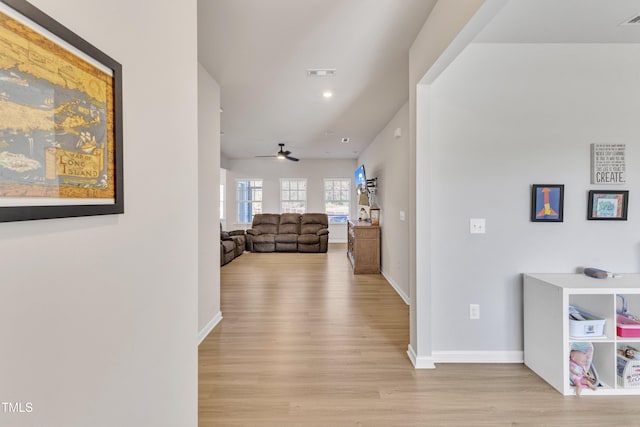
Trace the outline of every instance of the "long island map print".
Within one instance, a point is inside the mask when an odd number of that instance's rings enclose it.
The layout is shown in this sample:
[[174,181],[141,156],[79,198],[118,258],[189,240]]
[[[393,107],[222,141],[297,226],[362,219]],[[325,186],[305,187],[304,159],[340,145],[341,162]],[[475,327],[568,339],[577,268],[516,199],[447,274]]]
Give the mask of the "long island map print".
[[115,197],[114,181],[113,78],[109,70],[91,63],[8,15],[0,12],[0,206],[6,206],[18,199],[29,199],[30,204],[57,204],[64,200],[64,204],[97,204],[112,203]]

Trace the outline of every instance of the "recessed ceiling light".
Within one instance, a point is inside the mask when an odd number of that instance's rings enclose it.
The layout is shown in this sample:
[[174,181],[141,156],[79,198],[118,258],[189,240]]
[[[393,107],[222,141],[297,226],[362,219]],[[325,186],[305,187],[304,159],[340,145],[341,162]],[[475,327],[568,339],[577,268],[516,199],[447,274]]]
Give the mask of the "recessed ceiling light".
[[325,98],[331,98],[333,96],[333,92],[329,91],[324,91],[322,95]]
[[350,142],[350,138],[346,137],[343,137],[341,140],[342,143],[346,143],[345,144]]
[[336,71],[336,69],[331,69],[327,68],[325,69],[307,69],[307,75],[311,77],[330,77],[335,75]]

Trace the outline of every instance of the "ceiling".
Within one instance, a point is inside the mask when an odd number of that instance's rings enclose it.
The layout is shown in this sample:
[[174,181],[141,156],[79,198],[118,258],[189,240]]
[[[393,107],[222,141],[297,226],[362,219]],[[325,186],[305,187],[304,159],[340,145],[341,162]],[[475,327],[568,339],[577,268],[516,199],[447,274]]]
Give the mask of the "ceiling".
[[[412,43],[437,0],[198,0],[198,39],[199,61],[221,86],[221,153],[228,158],[245,158],[276,153],[280,142],[299,159],[320,159],[355,158],[375,137],[408,99],[408,52]],[[510,0],[477,37],[475,43],[640,43],[640,24],[623,27],[620,23],[640,13],[640,0]],[[331,68],[337,70],[334,77],[308,77],[306,71],[311,68]],[[321,93],[331,89],[333,97],[325,100]],[[349,143],[341,143],[342,138],[349,138]]]
[[[301,159],[316,158],[355,158],[375,137],[408,99],[408,51],[436,1],[432,0],[200,0],[198,4],[198,39],[200,63],[221,86],[221,153],[228,158],[245,158],[276,153],[279,143],[284,143],[293,156]],[[335,68],[335,77],[307,77],[309,68]],[[325,100],[321,93],[331,89],[333,97]],[[341,143],[342,138],[350,138],[349,143]]]
[[510,0],[498,14],[476,38],[474,42],[496,43],[640,43],[640,24],[630,25],[619,25],[630,18],[640,14],[640,0]]

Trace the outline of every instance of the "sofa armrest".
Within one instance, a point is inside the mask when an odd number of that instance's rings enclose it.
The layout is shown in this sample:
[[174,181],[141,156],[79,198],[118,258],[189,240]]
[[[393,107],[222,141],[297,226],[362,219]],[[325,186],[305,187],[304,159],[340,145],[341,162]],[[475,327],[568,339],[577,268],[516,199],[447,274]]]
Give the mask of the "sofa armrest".
[[234,231],[230,231],[227,233],[231,236],[234,236],[245,235],[245,231],[243,230],[232,230]]
[[327,229],[322,229],[320,230],[316,233],[318,236],[327,235],[329,234],[329,230]]
[[220,234],[220,239],[223,240],[229,240],[230,238],[229,233],[225,231],[221,231]]
[[246,233],[254,236],[261,234],[256,230],[252,229],[248,229],[247,231],[246,229]]

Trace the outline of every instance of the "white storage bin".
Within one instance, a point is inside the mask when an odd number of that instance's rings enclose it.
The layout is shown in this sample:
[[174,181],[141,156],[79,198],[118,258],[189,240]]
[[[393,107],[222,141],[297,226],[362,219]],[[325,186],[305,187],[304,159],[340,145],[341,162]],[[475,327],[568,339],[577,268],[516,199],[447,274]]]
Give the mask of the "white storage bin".
[[[569,335],[573,338],[598,337],[604,335],[604,330],[605,320],[576,306],[569,306],[570,317],[569,322]],[[572,307],[579,315],[578,317],[585,320],[576,320],[571,317]]]

